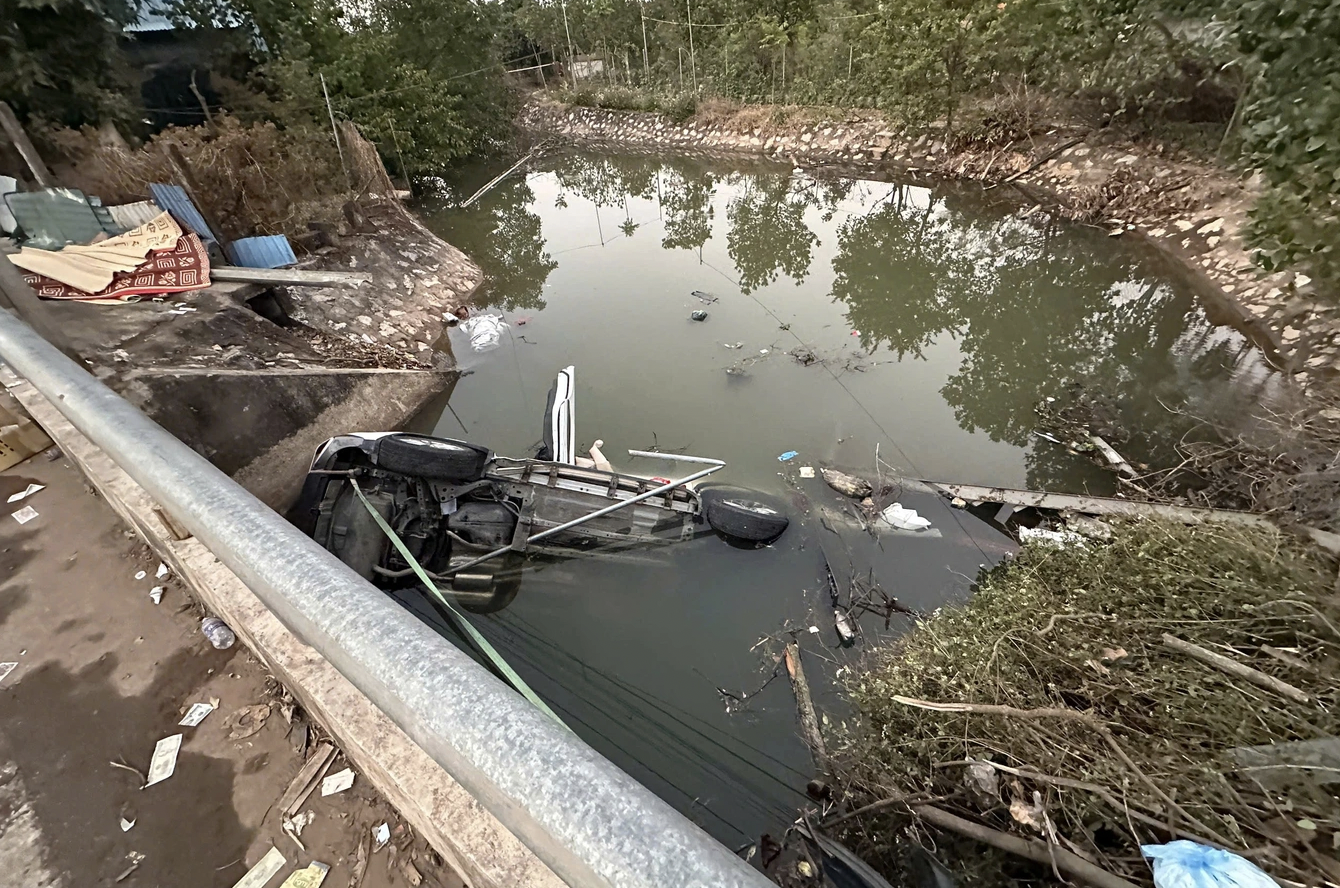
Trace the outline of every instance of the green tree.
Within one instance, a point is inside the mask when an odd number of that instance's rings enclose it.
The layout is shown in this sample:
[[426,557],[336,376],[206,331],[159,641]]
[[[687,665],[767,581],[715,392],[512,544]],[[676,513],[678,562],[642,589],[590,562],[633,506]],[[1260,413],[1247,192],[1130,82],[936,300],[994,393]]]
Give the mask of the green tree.
[[138,102],[130,96],[125,62],[118,42],[123,28],[135,19],[134,7],[126,0],[0,0],[0,98],[13,106],[20,117],[32,116],[65,126],[76,127],[109,119],[133,120]]

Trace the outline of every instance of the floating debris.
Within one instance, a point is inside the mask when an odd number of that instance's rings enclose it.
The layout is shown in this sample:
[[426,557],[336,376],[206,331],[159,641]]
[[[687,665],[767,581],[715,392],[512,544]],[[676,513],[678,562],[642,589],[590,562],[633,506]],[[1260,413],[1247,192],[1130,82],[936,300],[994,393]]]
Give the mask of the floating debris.
[[821,467],[820,472],[825,482],[836,491],[854,499],[863,499],[871,495],[873,491],[873,485],[864,479],[837,470]]

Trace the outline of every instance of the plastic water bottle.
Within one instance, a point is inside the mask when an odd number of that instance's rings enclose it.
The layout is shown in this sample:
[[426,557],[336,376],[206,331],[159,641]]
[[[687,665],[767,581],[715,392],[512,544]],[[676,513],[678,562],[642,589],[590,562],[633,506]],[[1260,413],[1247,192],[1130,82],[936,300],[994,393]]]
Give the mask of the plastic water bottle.
[[216,617],[207,617],[202,620],[201,628],[203,633],[216,649],[224,650],[232,647],[236,641],[236,637],[234,633],[223,621]]

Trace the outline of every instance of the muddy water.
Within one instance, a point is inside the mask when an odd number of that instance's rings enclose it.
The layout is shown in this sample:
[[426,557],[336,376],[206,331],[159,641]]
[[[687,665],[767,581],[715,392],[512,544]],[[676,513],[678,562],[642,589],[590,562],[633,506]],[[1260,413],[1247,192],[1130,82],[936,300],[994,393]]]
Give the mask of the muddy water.
[[[1231,410],[1273,384],[1244,338],[1211,322],[1172,269],[1128,239],[1027,214],[1007,196],[968,189],[809,176],[786,167],[725,165],[701,160],[568,154],[502,184],[469,210],[424,207],[429,225],[481,262],[490,278],[481,301],[511,325],[500,348],[478,354],[455,332],[452,347],[467,375],[416,427],[522,456],[538,442],[547,388],[560,367],[577,366],[577,432],[584,448],[599,437],[615,466],[665,476],[690,468],[628,459],[627,448],[678,450],[727,460],[721,479],[773,493],[791,504],[793,526],[775,546],[739,551],[710,538],[614,561],[589,559],[539,566],[509,609],[479,624],[578,733],[733,848],[789,822],[814,768],[797,732],[792,691],[775,658],[793,632],[826,719],[845,715],[833,686],[839,670],[908,626],[907,617],[864,616],[856,646],[838,645],[823,564],[828,559],[844,598],[855,575],[919,612],[966,598],[979,565],[995,563],[1012,545],[988,522],[909,489],[901,501],[932,520],[932,533],[865,533],[848,504],[818,481],[799,477],[800,466],[831,466],[889,475],[1104,494],[1114,490],[1110,474],[1036,435],[1036,404],[1079,383],[1108,401],[1131,436],[1121,444],[1132,460],[1156,461],[1182,432],[1168,408]],[[446,187],[467,195],[498,170],[479,168]]]

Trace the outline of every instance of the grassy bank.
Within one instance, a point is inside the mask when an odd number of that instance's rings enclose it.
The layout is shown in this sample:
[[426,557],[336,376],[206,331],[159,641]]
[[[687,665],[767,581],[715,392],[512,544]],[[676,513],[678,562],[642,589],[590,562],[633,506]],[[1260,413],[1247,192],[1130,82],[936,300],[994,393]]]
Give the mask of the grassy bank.
[[[1340,807],[1333,796],[1312,786],[1319,772],[1305,768],[1264,770],[1233,755],[1234,748],[1332,736],[1337,732],[1335,654],[1340,647],[1340,610],[1333,592],[1334,568],[1284,532],[1223,526],[1186,527],[1141,521],[1117,526],[1109,542],[1063,548],[1034,544],[985,578],[972,602],[927,619],[897,647],[878,653],[848,684],[861,721],[844,739],[844,777],[854,805],[912,793],[976,824],[1065,849],[1133,882],[1150,882],[1137,845],[1183,837],[1213,842],[1245,854],[1277,878],[1310,884],[1335,876],[1334,849],[1340,835]],[[954,835],[934,832],[905,804],[847,820],[845,839],[856,850],[892,873],[912,841],[932,849],[976,884],[1003,884],[1022,878],[1051,878],[1050,870]],[[1193,643],[1298,689],[1293,698],[1205,664],[1168,646],[1168,636]],[[1010,710],[947,712],[925,708],[924,702],[1008,706]]]

